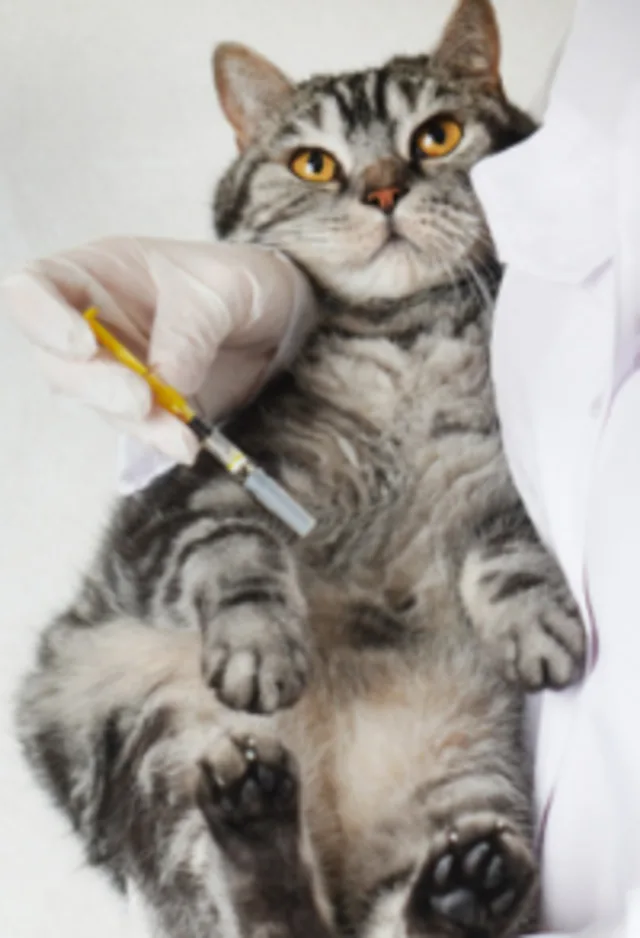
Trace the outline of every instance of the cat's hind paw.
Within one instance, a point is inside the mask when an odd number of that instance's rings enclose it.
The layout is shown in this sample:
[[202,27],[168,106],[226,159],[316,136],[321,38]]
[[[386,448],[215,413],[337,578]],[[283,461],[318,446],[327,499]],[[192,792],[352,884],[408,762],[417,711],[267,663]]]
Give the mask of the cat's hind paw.
[[296,824],[298,812],[298,784],[297,773],[293,758],[285,748],[272,738],[247,735],[226,735],[218,741],[213,751],[201,763],[201,778],[198,790],[198,803],[217,839],[227,839],[230,835],[255,837],[261,832],[268,835],[271,827],[283,824]]
[[409,917],[425,926],[428,934],[440,934],[441,930],[460,937],[474,935],[491,937],[511,934],[514,928],[526,918],[535,888],[535,869],[528,848],[514,831],[497,820],[487,827],[472,818],[453,827],[443,838],[440,846],[436,846],[424,865],[413,891],[408,908]]

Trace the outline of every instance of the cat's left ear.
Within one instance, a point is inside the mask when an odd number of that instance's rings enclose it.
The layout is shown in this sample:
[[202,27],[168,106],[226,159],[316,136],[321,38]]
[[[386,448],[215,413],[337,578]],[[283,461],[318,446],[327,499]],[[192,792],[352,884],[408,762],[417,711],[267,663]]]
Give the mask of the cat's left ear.
[[215,49],[213,59],[214,80],[220,102],[225,114],[235,131],[238,148],[243,151],[259,131],[263,120],[280,107],[293,92],[293,85],[278,68],[254,51],[242,45],[233,43],[222,43]]
[[490,0],[459,0],[458,4],[446,25],[440,44],[432,56],[432,62],[456,77],[467,78],[474,78],[497,87],[501,84],[499,68],[500,62],[500,37],[498,23]]

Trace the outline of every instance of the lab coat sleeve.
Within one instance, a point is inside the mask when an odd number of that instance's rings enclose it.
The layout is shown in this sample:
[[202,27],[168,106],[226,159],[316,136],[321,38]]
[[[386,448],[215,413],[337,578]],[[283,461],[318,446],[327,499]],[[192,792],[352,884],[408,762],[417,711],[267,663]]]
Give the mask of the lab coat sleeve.
[[640,890],[634,890],[628,894],[625,912],[618,920],[598,923],[578,932],[570,934],[563,932],[545,932],[541,934],[527,936],[527,938],[637,938],[640,934]]

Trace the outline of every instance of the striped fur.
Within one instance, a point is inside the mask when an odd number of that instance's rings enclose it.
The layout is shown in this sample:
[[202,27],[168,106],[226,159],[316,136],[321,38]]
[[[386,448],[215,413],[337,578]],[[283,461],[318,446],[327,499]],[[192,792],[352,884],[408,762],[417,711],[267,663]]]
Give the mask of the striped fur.
[[[487,0],[463,0],[433,58],[395,59],[381,69],[311,80],[294,88],[266,62],[236,48],[218,80],[243,151],[219,187],[217,229],[226,237],[276,246],[294,258],[316,283],[322,316],[291,370],[277,379],[231,425],[228,432],[319,518],[316,531],[299,543],[204,455],[192,469],[179,468],[123,502],[76,602],[45,631],[35,669],[23,684],[18,729],[29,760],[85,842],[90,860],[107,868],[120,886],[133,882],[162,938],[468,938],[513,936],[536,919],[536,877],[531,845],[531,791],[521,736],[522,690],[565,685],[580,677],[584,653],[583,629],[560,572],[535,537],[509,476],[500,441],[488,361],[491,310],[501,274],[467,176],[475,160],[522,137],[531,125],[505,99],[495,72],[495,29]],[[465,120],[464,142],[449,158],[423,166],[410,158],[409,139],[425,116],[444,109]],[[379,159],[402,161],[408,189],[391,217],[362,202],[362,177]],[[286,168],[291,147],[328,146],[346,169],[342,181],[317,187],[296,180]],[[268,82],[268,109],[257,127],[242,121],[257,114]],[[247,104],[253,74],[258,96]],[[393,223],[398,237],[386,244]]]

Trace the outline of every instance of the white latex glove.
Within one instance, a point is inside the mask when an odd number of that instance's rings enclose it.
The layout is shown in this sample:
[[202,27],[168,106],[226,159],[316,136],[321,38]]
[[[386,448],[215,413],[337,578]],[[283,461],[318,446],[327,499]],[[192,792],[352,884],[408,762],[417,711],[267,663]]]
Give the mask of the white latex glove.
[[4,282],[9,311],[32,345],[43,373],[52,387],[93,407],[108,417],[122,432],[182,463],[192,463],[198,449],[194,436],[180,421],[154,406],[146,383],[98,348],[93,334],[79,314],[90,305],[99,306],[104,323],[113,325],[132,350],[156,369],[159,375],[194,400],[206,418],[217,418],[246,401],[298,343],[313,315],[314,301],[307,280],[285,256],[257,246],[179,242],[168,240],[126,237],[104,240],[31,263],[24,270]]

